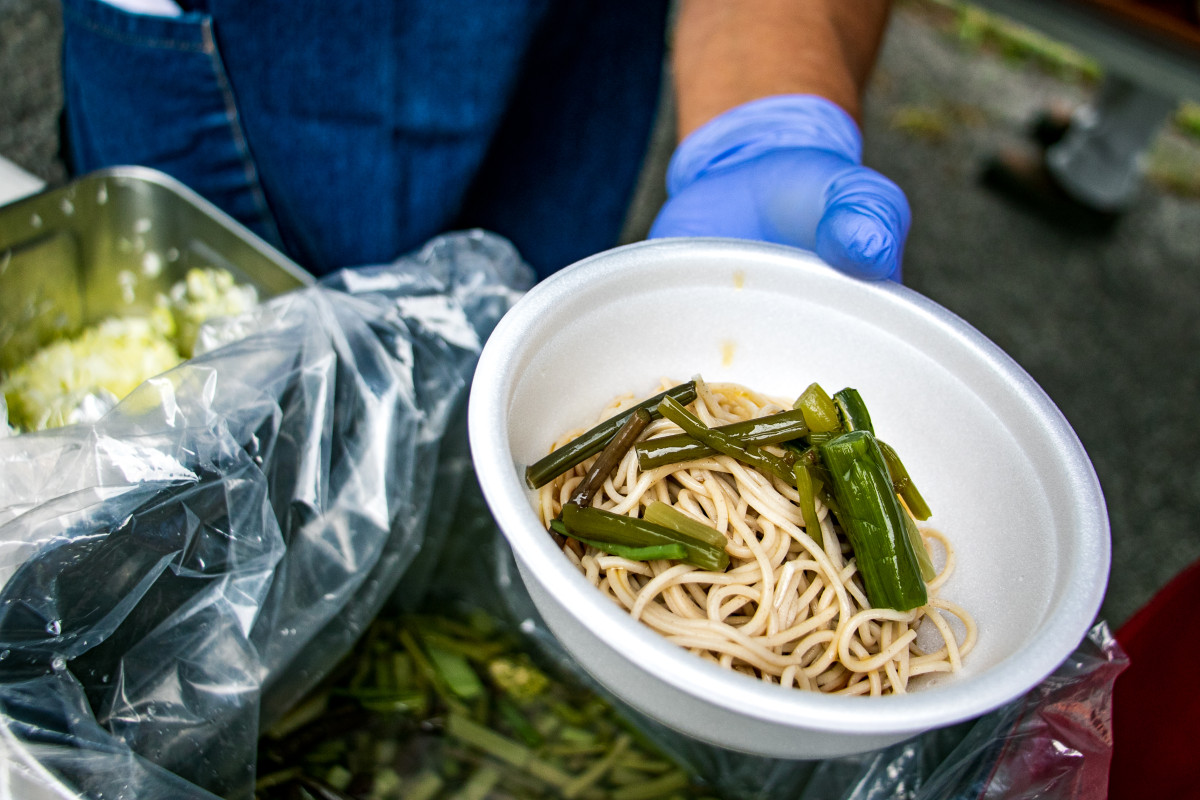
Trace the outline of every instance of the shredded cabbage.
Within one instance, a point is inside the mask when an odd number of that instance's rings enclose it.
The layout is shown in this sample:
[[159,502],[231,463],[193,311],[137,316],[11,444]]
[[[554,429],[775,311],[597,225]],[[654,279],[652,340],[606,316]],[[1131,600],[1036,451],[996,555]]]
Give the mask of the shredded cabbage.
[[257,292],[253,286],[237,284],[231,274],[227,270],[207,269],[193,269],[188,271],[184,279],[173,285],[165,302],[174,322],[176,344],[181,355],[185,358],[192,357],[200,327],[207,321],[218,317],[239,315],[255,307],[258,302]]
[[8,425],[15,431],[41,430],[96,420],[144,381],[175,366],[192,355],[199,328],[208,319],[247,312],[258,302],[255,287],[238,285],[228,271],[208,268],[194,268],[175,284],[148,315],[106,319],[74,337],[50,343],[0,380],[0,392],[8,407]]

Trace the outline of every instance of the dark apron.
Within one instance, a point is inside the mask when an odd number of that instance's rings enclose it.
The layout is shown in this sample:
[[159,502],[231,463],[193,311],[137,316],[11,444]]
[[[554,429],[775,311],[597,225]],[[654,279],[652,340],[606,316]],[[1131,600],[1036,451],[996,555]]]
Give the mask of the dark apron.
[[527,0],[204,0],[177,19],[131,14],[94,0],[64,0],[64,129],[68,159],[77,175],[112,165],[138,164],[155,167],[181,180],[318,275],[343,266],[386,262],[448,228],[482,227],[508,236],[542,276],[616,242],[649,139],[662,73],[666,3]]

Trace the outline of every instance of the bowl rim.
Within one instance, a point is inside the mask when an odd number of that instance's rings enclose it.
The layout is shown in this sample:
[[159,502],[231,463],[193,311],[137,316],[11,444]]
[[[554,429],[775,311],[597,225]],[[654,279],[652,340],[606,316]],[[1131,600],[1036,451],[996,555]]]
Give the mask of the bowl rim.
[[[545,591],[556,596],[576,623],[610,646],[641,656],[633,663],[644,670],[663,665],[652,673],[676,689],[732,713],[791,728],[847,734],[892,734],[919,731],[972,719],[1004,705],[1036,686],[1065,660],[1091,629],[1107,585],[1111,549],[1107,510],[1094,468],[1074,430],[1047,394],[1016,361],[959,316],[910,288],[894,282],[867,283],[835,271],[808,252],[786,246],[731,239],[689,238],[637,242],[593,255],[554,274],[525,294],[501,320],[483,347],[472,384],[467,415],[470,446],[483,496],[522,569],[535,572]],[[1066,568],[1060,603],[1018,650],[1003,657],[1004,671],[992,670],[916,693],[865,699],[784,689],[703,661],[671,642],[605,599],[562,556],[538,522],[507,437],[507,415],[517,381],[512,354],[528,346],[527,324],[549,310],[557,294],[586,286],[598,263],[610,262],[601,282],[616,280],[625,272],[652,268],[645,257],[669,263],[698,247],[753,263],[789,265],[827,284],[850,283],[921,318],[921,322],[965,343],[979,356],[985,367],[999,373],[1043,423],[1074,492],[1071,511],[1078,528],[1099,532],[1089,540],[1080,539],[1077,558]]]

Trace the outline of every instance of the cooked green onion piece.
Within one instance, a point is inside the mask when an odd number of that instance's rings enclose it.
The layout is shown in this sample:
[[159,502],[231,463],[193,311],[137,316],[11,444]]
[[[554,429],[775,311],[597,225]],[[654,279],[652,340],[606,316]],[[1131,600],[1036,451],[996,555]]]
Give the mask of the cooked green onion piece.
[[660,414],[682,428],[687,434],[711,447],[716,451],[734,458],[765,473],[775,475],[789,484],[794,480],[790,467],[779,457],[767,452],[756,445],[742,445],[732,438],[713,428],[709,428],[679,402],[671,397],[664,397],[660,403],[659,408]]
[[704,569],[720,571],[728,566],[729,558],[724,549],[644,520],[588,507],[584,508],[568,503],[563,506],[561,519],[571,535],[605,543],[637,548],[670,544],[682,544],[686,551],[686,558],[682,559]]
[[799,495],[799,504],[804,523],[806,533],[819,545],[824,546],[823,537],[815,502],[817,492],[820,486],[819,481],[815,481],[811,470],[800,462],[792,466],[794,479]]
[[578,539],[582,542],[604,552],[634,561],[666,560],[683,561],[688,560],[688,552],[685,546],[677,543],[642,547],[626,547],[610,543],[605,543],[587,539]]
[[818,450],[814,444],[806,447],[801,443],[790,442],[783,445],[787,461],[793,465],[801,465],[812,468],[823,468],[821,462]]
[[645,561],[662,559],[667,560],[687,560],[688,551],[683,545],[678,543],[662,544],[639,547],[632,547],[588,538],[572,533],[561,520],[556,519],[551,522],[551,528],[562,535],[570,537],[604,552],[635,561]]
[[[732,437],[741,444],[772,444],[801,438],[809,434],[802,411],[795,409],[719,426],[714,429]],[[718,451],[684,433],[680,433],[651,439],[635,444],[640,469],[647,470],[664,465],[714,456]]]
[[807,438],[811,446],[816,447],[830,441],[845,431],[837,430],[823,431],[810,433]]
[[533,751],[520,743],[494,731],[461,713],[451,712],[446,718],[446,733],[451,737],[478,749],[503,762],[522,770],[544,782],[561,790],[572,783],[573,777],[555,766],[543,760]]
[[835,394],[833,400],[843,431],[864,430],[873,434],[875,433],[868,410],[858,391],[847,386]]
[[838,430],[840,426],[837,409],[833,401],[818,383],[811,383],[795,402],[793,407],[801,410],[810,429],[813,433],[818,433]]
[[873,435],[865,431],[853,431],[842,435],[820,447],[820,453],[830,473],[834,494],[840,506],[839,522],[851,544],[869,601],[875,607],[905,611],[927,604],[927,592],[916,556],[906,530],[903,509],[893,489],[883,457]]
[[572,496],[570,501],[582,506],[590,505],[592,497],[617,466],[651,420],[650,410],[639,407],[628,418],[603,449]]
[[682,796],[688,787],[689,780],[685,772],[675,769],[655,778],[644,780],[613,790],[609,796],[610,800],[657,800],[661,798],[672,798]]
[[691,517],[666,503],[656,500],[651,500],[643,513],[643,518],[648,521],[700,540],[722,549],[726,546],[727,538],[717,530]]
[[658,403],[665,397],[673,397],[686,404],[696,400],[695,381],[690,381],[667,390],[609,418],[526,468],[526,483],[532,489],[539,488],[601,450],[631,415],[639,408],[646,408],[656,419]]
[[910,543],[916,556],[922,578],[927,583],[936,578],[937,573],[922,536],[912,516],[906,509],[902,509],[907,533]]
[[469,700],[482,696],[486,690],[465,655],[427,639],[423,642],[431,664],[437,671],[445,685],[459,698]]
[[[832,482],[820,457],[818,445],[814,444],[808,447],[802,447],[795,443],[787,443],[783,445],[785,452],[785,459],[792,467],[803,466],[807,468],[813,483],[815,499],[819,499],[836,517],[839,510],[836,500],[833,496],[831,488]],[[827,442],[835,436],[841,434],[818,434],[820,442]]]
[[908,509],[917,520],[926,521],[933,513],[920,493],[894,448],[882,441],[877,440],[884,457],[895,492],[900,495]]
[[545,738],[529,720],[522,713],[514,701],[504,694],[497,692],[494,698],[496,710],[500,718],[507,724],[526,746],[533,748],[539,747],[545,743]]

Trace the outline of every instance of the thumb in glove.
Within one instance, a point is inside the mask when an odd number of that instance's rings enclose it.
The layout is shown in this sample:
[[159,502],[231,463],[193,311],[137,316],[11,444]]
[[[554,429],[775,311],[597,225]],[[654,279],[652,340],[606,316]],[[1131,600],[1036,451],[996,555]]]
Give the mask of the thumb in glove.
[[787,95],[753,101],[721,114],[690,135],[678,146],[667,172],[668,199],[653,224],[649,237],[710,236],[752,239],[801,247],[811,251],[839,270],[865,279],[899,279],[903,248],[912,218],[904,192],[887,178],[861,164],[861,135],[854,121],[838,105],[817,96]]

